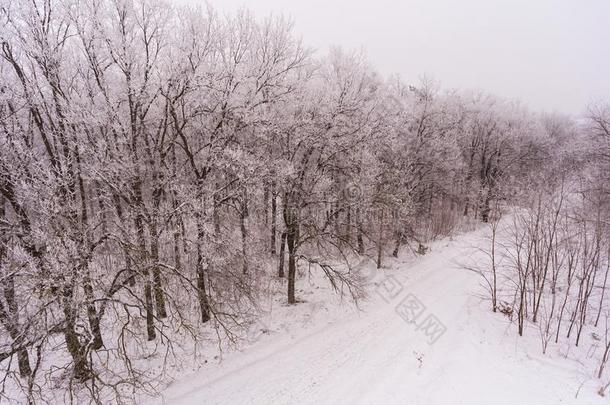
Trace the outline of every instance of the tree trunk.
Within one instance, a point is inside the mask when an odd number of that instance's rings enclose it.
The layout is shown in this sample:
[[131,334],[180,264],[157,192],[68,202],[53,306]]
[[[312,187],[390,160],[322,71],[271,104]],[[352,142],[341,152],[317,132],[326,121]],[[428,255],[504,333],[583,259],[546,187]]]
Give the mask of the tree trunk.
[[598,308],[598,312],[594,326],[597,327],[600,317],[603,305],[603,302],[607,285],[608,275],[610,271],[610,245],[609,243],[608,250],[608,262],[606,268],[602,289],[600,300]]
[[[90,326],[93,336],[93,340],[91,345],[92,349],[97,350],[103,348],[103,341],[100,328],[100,316],[95,305],[91,276],[88,259],[85,259],[79,269],[84,274],[83,283],[83,287],[85,295],[85,302]],[[81,250],[85,250],[93,253],[93,248],[91,244],[88,228],[88,214],[86,196],[86,192],[83,179],[81,173],[80,164],[80,155],[77,147],[76,154],[77,171],[76,175],[80,192],[81,206],[82,236],[81,245]]]
[[207,323],[210,319],[210,309],[206,289],[205,277],[204,260],[202,246],[205,236],[205,232],[200,213],[196,215],[197,225],[197,261],[196,266],[197,284],[197,291],[202,323]]
[[[19,332],[19,316],[17,302],[15,299],[15,293],[14,276],[12,273],[5,276],[3,289],[4,297],[8,307],[6,312],[0,300],[0,323],[5,326],[11,338],[15,347],[19,347],[23,344],[24,334]],[[28,351],[24,348],[20,348],[17,353],[20,376],[24,378],[30,376],[31,372]],[[0,219],[4,219],[6,214],[5,207],[5,198],[0,195]],[[5,240],[0,240],[0,264],[2,263],[6,252]],[[3,270],[0,274],[4,274]]]
[[146,319],[147,337],[150,342],[156,338],[156,334],[154,322],[154,309],[151,283],[147,257],[142,214],[137,212],[135,220],[136,231],[138,239],[138,251],[139,263],[136,265],[141,268],[141,272],[144,283],[144,296]]
[[275,191],[275,183],[272,183],[271,194],[271,237],[270,241],[271,245],[271,254],[274,255],[276,254],[276,237],[277,229],[276,231],[277,226],[276,222],[277,210],[277,205]]
[[362,218],[360,209],[358,207],[357,214],[357,233],[358,253],[359,255],[363,255],[365,251],[364,247],[363,236]]
[[179,224],[175,222],[174,226],[173,237],[173,245],[174,263],[176,271],[180,272],[182,265],[181,255],[180,242],[180,231]]
[[18,316],[16,302],[14,299],[14,285],[10,276],[4,289],[4,295],[8,305],[8,313],[5,309],[1,300],[0,303],[0,322],[5,328],[13,341],[13,346],[19,348],[17,353],[20,376],[24,378],[30,376],[31,372],[29,361],[29,356],[26,348],[22,347],[24,340],[24,334],[19,331]]
[[[263,204],[264,210],[264,222],[266,226],[268,223],[268,203],[270,191],[269,192],[269,187],[267,182],[264,182]],[[271,191],[271,195],[273,196],[273,194]]]
[[379,232],[377,244],[377,269],[381,268],[382,264],[383,239],[384,223],[384,211],[385,210],[381,209],[380,218]]
[[[215,236],[218,238],[220,235],[220,196],[218,195],[218,191],[216,191],[213,195],[213,220]],[[216,182],[216,190],[220,190],[219,182]]]
[[298,244],[299,232],[298,213],[290,203],[287,198],[284,198],[283,216],[286,229],[286,239],[288,250],[288,303],[292,304],[296,303],[295,291],[296,273],[296,257]]
[[93,350],[100,350],[104,345],[101,333],[100,322],[100,316],[95,306],[93,290],[90,277],[90,271],[88,265],[85,264],[84,274],[86,274],[84,281],[83,289],[85,294],[87,311],[90,328],[94,338],[91,346]]
[[481,218],[484,223],[488,223],[491,209],[490,205],[492,197],[492,191],[491,187],[489,187],[481,208]]
[[165,298],[163,289],[161,273],[159,265],[159,236],[155,219],[152,219],[149,228],[151,240],[151,256],[153,280],[153,285],[156,308],[157,317],[162,319],[167,317]]
[[288,303],[292,304],[296,303],[295,292],[296,265],[296,253],[295,234],[294,230],[287,231],[287,241],[289,257],[288,264]]
[[82,382],[91,378],[91,369],[87,359],[87,350],[86,345],[82,345],[75,329],[76,321],[76,314],[73,305],[73,287],[70,285],[65,285],[63,291],[62,303],[64,315],[64,336],[67,348],[73,360],[73,375],[75,379]]
[[248,216],[248,203],[245,190],[243,194],[243,199],[241,204],[240,217],[240,224],[241,240],[242,244],[241,248],[242,252],[242,273],[246,275],[248,271],[247,250],[247,235],[246,220]]
[[345,239],[348,244],[352,243],[351,242],[352,230],[351,221],[352,223],[351,214],[351,206],[348,206],[346,210],[346,220],[345,235]]
[[279,254],[279,262],[278,277],[282,278],[285,276],[284,272],[285,250],[287,235],[285,231],[281,233],[281,242]]
[[[163,192],[159,177],[159,173],[154,170],[152,181],[153,185],[152,200],[153,209],[148,224],[151,242],[151,260],[153,280],[153,285],[156,308],[157,317],[161,319],[166,318],[167,314],[160,267],[159,266],[160,257],[159,256],[159,232],[157,224],[157,219],[160,215],[160,209]],[[150,161],[150,165],[154,167],[154,163]]]
[[393,251],[392,256],[396,258],[398,257],[399,250],[402,243],[403,237],[403,235],[401,231],[398,231],[397,234],[396,240],[395,247]]

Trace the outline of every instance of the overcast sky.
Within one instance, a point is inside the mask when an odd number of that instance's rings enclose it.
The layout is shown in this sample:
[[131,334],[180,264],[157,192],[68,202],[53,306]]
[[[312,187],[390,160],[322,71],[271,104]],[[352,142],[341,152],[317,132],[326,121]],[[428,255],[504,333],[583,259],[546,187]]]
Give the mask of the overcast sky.
[[[231,12],[243,7],[252,10],[258,18],[274,13],[291,17],[295,23],[295,32],[303,38],[304,43],[323,53],[331,44],[348,48],[364,48],[371,63],[383,74],[398,73],[406,82],[413,83],[424,74],[435,79],[447,88],[481,89],[506,97],[519,99],[534,109],[580,115],[589,103],[601,100],[610,100],[610,0],[310,0],[209,0],[210,4],[220,12]],[[176,3],[204,4],[204,0],[172,0]]]

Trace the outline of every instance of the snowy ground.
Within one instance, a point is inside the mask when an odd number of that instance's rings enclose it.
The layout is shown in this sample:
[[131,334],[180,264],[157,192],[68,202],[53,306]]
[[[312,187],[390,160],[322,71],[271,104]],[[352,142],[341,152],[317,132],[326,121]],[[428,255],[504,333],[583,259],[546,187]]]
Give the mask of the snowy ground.
[[[471,247],[483,243],[483,230],[433,244],[428,254],[416,257],[408,253],[388,264],[388,268],[376,275],[369,297],[357,310],[349,303],[328,302],[328,288],[321,287],[321,281],[302,279],[300,296],[305,302],[294,307],[276,306],[258,330],[269,328],[271,332],[253,336],[255,342],[245,349],[226,354],[221,362],[208,365],[174,383],[164,391],[159,403],[177,405],[230,404],[410,404],[414,405],[453,404],[537,404],[607,404],[610,400],[596,394],[602,383],[594,377],[595,364],[587,362],[587,346],[577,353],[561,345],[550,347],[547,355],[542,355],[537,328],[531,324],[521,339],[505,316],[491,313],[477,274],[463,269],[458,265],[481,255]],[[421,314],[414,323],[409,323],[416,312]]]

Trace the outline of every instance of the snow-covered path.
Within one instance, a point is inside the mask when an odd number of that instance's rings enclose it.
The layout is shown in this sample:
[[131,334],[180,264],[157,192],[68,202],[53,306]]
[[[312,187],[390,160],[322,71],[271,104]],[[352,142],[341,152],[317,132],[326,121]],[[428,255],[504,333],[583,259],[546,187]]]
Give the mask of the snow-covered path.
[[[459,238],[455,241],[435,245],[432,251],[415,262],[386,272],[386,285],[400,286],[399,293],[392,297],[381,284],[361,311],[300,332],[273,335],[217,365],[203,369],[191,376],[172,385],[164,394],[163,402],[171,405],[242,404],[423,404],[570,404],[603,403],[602,399],[591,393],[593,385],[575,397],[581,386],[595,383],[590,376],[576,372],[578,367],[569,360],[543,357],[533,330],[531,339],[516,337],[513,329],[508,330],[507,319],[488,312],[488,304],[480,299],[483,292],[478,274],[461,269],[458,263],[474,252],[470,247],[480,240],[482,232],[475,232]],[[419,324],[429,315],[434,315],[447,329],[432,345],[428,334],[406,322],[397,312],[397,306],[406,299],[412,303],[414,296],[425,306]]]

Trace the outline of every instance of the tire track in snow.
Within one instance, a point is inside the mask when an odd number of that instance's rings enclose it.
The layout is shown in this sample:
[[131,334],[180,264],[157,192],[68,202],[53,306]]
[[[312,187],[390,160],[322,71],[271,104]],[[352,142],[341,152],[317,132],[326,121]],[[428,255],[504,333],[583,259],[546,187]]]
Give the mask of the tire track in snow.
[[[423,355],[424,368],[435,349],[448,355],[446,344],[429,346],[421,332],[415,331],[413,326],[406,324],[395,311],[395,307],[406,293],[413,293],[427,306],[427,310],[435,314],[446,324],[448,331],[440,340],[456,340],[457,325],[453,321],[465,306],[464,283],[471,283],[473,275],[458,271],[452,261],[462,252],[455,246],[449,246],[436,252],[430,252],[411,268],[392,273],[406,288],[398,298],[390,303],[380,302],[378,307],[360,316],[325,326],[306,336],[286,342],[276,349],[259,357],[254,357],[213,377],[205,378],[203,384],[171,400],[171,404],[226,404],[241,403],[256,404],[278,404],[363,403],[379,403],[380,397],[395,401],[407,394],[421,396],[421,392],[413,394],[405,383],[406,378],[416,379],[419,368],[417,354]],[[434,375],[443,374],[440,367]],[[448,305],[441,305],[448,300],[453,301]],[[418,275],[413,279],[407,278],[413,274]]]

